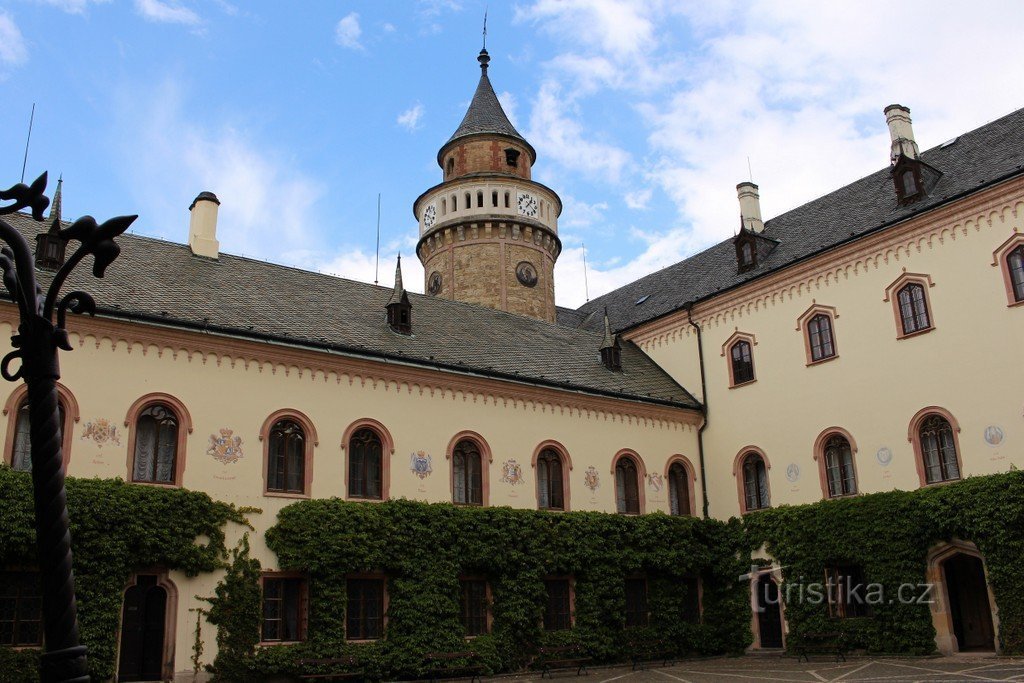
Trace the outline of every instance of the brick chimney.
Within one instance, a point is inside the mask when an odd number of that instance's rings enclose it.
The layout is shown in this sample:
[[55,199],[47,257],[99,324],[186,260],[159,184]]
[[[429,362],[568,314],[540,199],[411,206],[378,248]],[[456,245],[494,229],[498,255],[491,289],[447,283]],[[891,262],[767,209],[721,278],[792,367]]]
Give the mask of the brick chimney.
[[884,111],[891,138],[891,145],[890,160],[893,164],[902,154],[911,159],[917,159],[919,152],[917,144],[914,138],[909,108],[899,104],[893,104],[886,107]]
[[752,182],[742,182],[736,186],[737,188],[738,198],[740,206],[741,218],[741,224],[747,230],[759,233],[764,230],[764,224],[761,215],[759,199],[758,186]]
[[217,260],[219,256],[219,243],[216,237],[217,220],[220,201],[214,193],[207,191],[203,191],[195,199],[189,208],[191,213],[188,243],[194,255]]

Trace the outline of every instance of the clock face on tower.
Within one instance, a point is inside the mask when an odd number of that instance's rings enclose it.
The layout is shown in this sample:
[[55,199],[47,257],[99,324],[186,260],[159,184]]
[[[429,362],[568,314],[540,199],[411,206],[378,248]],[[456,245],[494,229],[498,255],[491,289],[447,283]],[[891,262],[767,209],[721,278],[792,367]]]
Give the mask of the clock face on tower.
[[424,211],[423,222],[425,227],[430,228],[436,223],[436,204],[429,204]]
[[536,217],[538,212],[538,202],[535,196],[525,193],[520,193],[518,196],[518,213],[523,216],[528,217]]

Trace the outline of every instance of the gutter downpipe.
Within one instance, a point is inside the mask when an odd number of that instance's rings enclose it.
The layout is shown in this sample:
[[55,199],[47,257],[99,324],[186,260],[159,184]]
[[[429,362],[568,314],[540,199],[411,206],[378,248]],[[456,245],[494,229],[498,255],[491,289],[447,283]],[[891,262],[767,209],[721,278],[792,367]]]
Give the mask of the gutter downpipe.
[[708,425],[708,402],[706,385],[702,335],[702,328],[692,320],[692,311],[693,301],[683,304],[687,313],[688,323],[696,331],[700,371],[703,421],[698,431],[698,452],[700,468],[703,518],[709,518],[709,500],[706,485],[705,460],[703,434]]

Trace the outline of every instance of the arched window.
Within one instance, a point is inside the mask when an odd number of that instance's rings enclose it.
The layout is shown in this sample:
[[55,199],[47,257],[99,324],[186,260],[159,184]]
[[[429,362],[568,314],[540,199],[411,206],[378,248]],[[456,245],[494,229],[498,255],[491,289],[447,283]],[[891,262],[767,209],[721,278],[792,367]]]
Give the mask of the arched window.
[[442,211],[442,215],[446,215],[447,211],[447,199],[443,198],[442,201],[441,205]]
[[[23,471],[32,471],[29,408],[28,398],[26,398],[20,403],[17,414],[14,440],[10,464],[13,469]],[[66,417],[66,410],[63,401],[58,401],[59,421],[62,431],[68,428]],[[59,438],[63,441],[63,432]]]
[[383,491],[383,443],[376,431],[369,428],[362,428],[355,431],[349,439],[348,448],[348,496],[352,498],[382,499]]
[[505,191],[504,196],[504,205],[505,209],[510,207],[510,193]]
[[464,199],[465,197],[465,205],[467,209],[471,208],[472,206],[472,198],[470,192],[465,192]]
[[135,424],[133,451],[132,481],[145,483],[172,484],[176,483],[178,451],[179,422],[177,414],[170,406],[160,403],[147,405],[139,414]]
[[639,474],[636,463],[629,455],[620,458],[616,464],[615,470],[616,500],[617,512],[621,514],[640,514],[639,490]]
[[690,477],[689,472],[684,464],[680,462],[675,462],[669,468],[667,480],[669,497],[670,514],[678,516],[688,516],[692,514],[692,503],[690,493]]
[[480,449],[474,441],[469,439],[463,439],[456,444],[452,452],[453,482],[453,502],[457,504],[476,505],[483,505],[482,459]]
[[752,358],[751,346],[749,342],[745,340],[739,340],[732,345],[730,349],[730,354],[733,386],[754,380],[754,368]]
[[835,356],[835,348],[832,325],[832,318],[828,315],[823,313],[813,316],[807,323],[808,340],[812,362],[820,361]]
[[823,447],[823,463],[827,485],[827,496],[834,497],[856,494],[857,490],[856,476],[854,467],[853,452],[850,442],[841,434],[833,433],[826,440]]
[[917,193],[917,185],[914,174],[912,170],[907,170],[902,175],[903,191],[904,197],[911,197]]
[[1012,250],[1008,255],[1006,261],[1006,266],[1009,277],[1013,298],[1015,302],[1024,302],[1024,244]]
[[917,433],[926,482],[930,484],[960,479],[960,468],[953,428],[948,420],[940,414],[930,414],[921,421]]
[[276,422],[271,428],[268,440],[268,460],[267,487],[268,491],[300,494],[305,492],[306,436],[301,426],[293,420],[283,419]]
[[906,335],[929,329],[931,325],[927,304],[924,286],[913,281],[901,288],[898,292],[898,305],[903,334]]
[[763,458],[758,453],[749,453],[743,458],[742,469],[742,475],[744,511],[749,511],[763,509],[770,507],[770,500],[766,466]]
[[446,178],[452,175],[454,171],[454,158],[450,157],[447,161],[446,166]]
[[496,191],[492,191],[492,197],[491,195],[492,203],[492,207],[497,207],[498,205],[498,192]]
[[458,208],[457,195],[452,194],[451,198],[452,206],[452,211],[455,212],[459,209]]
[[546,448],[538,455],[536,465],[537,492],[539,509],[564,510],[565,506],[563,485],[564,476],[562,459],[558,453],[552,449]]
[[484,196],[482,191],[478,191],[477,194],[477,207],[481,209],[484,205]]
[[[22,382],[11,393],[3,407],[3,415],[7,416],[7,428],[2,461],[16,470],[31,471],[31,440],[27,386]],[[79,408],[74,395],[62,384],[57,382],[60,435],[63,460],[66,469],[70,454],[74,423],[79,421]],[[111,425],[109,429],[114,429],[117,425]]]

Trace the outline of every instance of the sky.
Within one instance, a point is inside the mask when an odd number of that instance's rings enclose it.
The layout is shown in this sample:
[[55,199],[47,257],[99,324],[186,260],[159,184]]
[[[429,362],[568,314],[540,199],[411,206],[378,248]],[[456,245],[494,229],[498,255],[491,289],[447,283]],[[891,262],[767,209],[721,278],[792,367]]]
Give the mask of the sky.
[[[563,250],[555,268],[557,304],[573,307],[733,235],[740,224],[735,185],[751,178],[758,184],[766,220],[888,165],[889,140],[882,109],[895,102],[909,107],[922,151],[1024,106],[1024,2],[869,0],[847,3],[811,1],[533,0],[510,2],[463,0],[244,2],[240,0],[0,0],[0,187],[20,180],[32,103],[36,105],[25,178],[64,175],[64,219],[139,213],[134,232],[179,242],[187,241],[189,204],[200,191],[214,191],[222,201],[218,226],[221,250],[369,282],[375,279],[377,200],[381,196],[379,283],[391,286],[396,253],[413,256],[418,235],[411,202],[442,179],[435,155],[460,122],[478,81],[483,12],[488,11],[489,74],[509,117],[539,153],[533,177],[559,193],[565,205],[558,224]],[[423,292],[423,271],[414,257],[403,261],[405,286]]]

